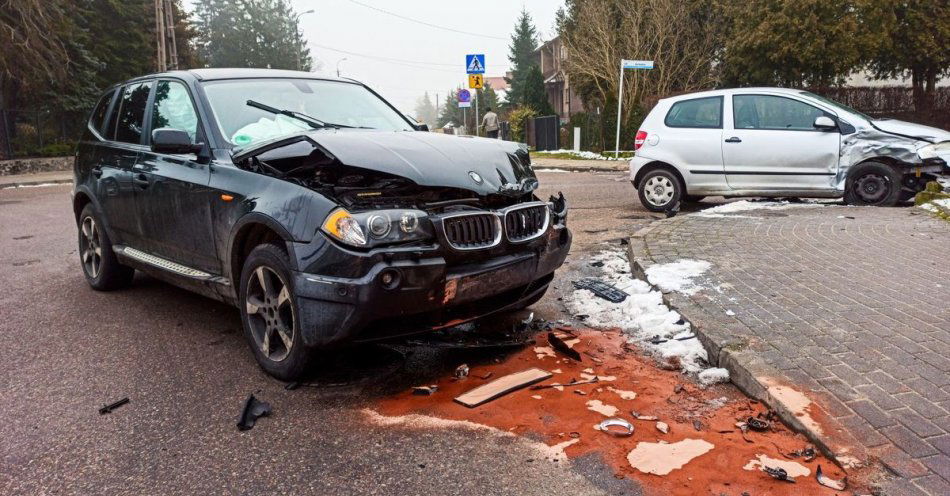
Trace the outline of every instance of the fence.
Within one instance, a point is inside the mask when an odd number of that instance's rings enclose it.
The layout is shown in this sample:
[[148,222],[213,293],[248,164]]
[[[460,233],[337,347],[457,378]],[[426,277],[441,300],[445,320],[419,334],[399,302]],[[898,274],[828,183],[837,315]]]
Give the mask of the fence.
[[72,154],[83,129],[84,117],[71,112],[57,112],[13,109],[0,109],[0,158],[5,159],[44,156],[59,156]]

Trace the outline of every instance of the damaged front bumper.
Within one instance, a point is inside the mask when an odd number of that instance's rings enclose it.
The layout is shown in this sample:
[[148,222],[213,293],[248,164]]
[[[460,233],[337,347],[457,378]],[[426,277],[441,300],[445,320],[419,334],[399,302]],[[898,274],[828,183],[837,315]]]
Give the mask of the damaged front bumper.
[[310,264],[309,268],[294,274],[294,284],[301,327],[305,343],[310,347],[325,348],[356,341],[372,341],[454,326],[490,314],[528,304],[543,295],[552,279],[554,271],[562,265],[570,249],[571,237],[564,217],[551,222],[542,235],[524,243],[503,242],[489,249],[473,252],[459,253],[438,240],[432,245],[378,249],[365,252],[353,251],[322,237],[319,249],[311,252],[319,260]]

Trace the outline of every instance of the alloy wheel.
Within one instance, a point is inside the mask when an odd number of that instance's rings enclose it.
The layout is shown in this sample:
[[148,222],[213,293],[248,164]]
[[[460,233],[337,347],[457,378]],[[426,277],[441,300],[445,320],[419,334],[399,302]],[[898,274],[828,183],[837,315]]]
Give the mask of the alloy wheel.
[[80,250],[81,258],[84,270],[89,277],[94,279],[98,276],[101,269],[102,261],[102,251],[100,233],[99,229],[93,217],[88,216],[83,219],[81,226],[82,236],[80,240]]
[[660,207],[669,203],[672,199],[675,192],[675,187],[673,183],[668,177],[662,176],[653,176],[648,180],[644,186],[644,195],[649,203],[655,206]]
[[876,204],[880,202],[888,196],[891,185],[889,180],[882,175],[871,173],[860,176],[855,182],[853,186],[858,197],[864,202],[868,204]]
[[253,338],[263,355],[272,361],[279,362],[285,359],[292,349],[295,329],[295,318],[293,305],[290,299],[289,286],[275,271],[265,266],[259,266],[251,274],[247,283],[245,309]]

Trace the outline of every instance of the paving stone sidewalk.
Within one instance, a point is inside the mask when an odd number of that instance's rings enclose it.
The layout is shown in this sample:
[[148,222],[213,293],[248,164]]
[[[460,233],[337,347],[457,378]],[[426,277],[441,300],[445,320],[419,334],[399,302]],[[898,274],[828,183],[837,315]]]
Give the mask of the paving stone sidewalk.
[[950,494],[950,224],[913,208],[867,208],[836,206],[807,206],[776,210],[761,209],[722,216],[683,215],[657,223],[632,248],[634,255],[659,264],[686,258],[712,262],[701,292],[686,296],[691,313],[683,315],[722,342],[745,345],[787,379],[809,393],[897,477],[884,486],[888,494]]

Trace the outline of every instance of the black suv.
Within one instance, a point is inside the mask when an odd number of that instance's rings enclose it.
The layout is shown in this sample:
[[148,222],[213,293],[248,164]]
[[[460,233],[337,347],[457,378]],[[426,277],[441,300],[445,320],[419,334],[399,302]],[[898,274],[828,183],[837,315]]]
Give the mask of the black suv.
[[502,310],[524,308],[540,299],[569,251],[571,236],[566,226],[567,206],[562,194],[543,202],[533,194],[538,185],[525,146],[503,141],[428,133],[362,83],[288,71],[238,69],[204,69],[151,75],[129,80],[106,91],[93,111],[77,153],[73,204],[79,231],[79,250],[84,274],[93,289],[106,290],[129,286],[135,269],[209,297],[235,304],[240,309],[245,335],[261,367],[282,380],[300,376],[317,349],[449,327]]

